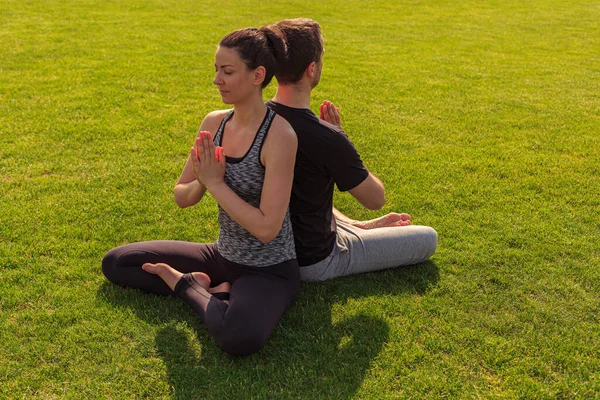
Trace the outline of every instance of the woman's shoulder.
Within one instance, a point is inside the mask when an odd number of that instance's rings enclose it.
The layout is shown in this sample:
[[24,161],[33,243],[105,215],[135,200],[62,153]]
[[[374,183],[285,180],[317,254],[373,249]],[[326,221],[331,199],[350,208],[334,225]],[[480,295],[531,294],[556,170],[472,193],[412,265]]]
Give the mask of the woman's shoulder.
[[266,138],[264,147],[266,155],[277,155],[277,157],[283,156],[289,158],[296,153],[298,140],[295,132],[289,123],[283,118],[276,114],[271,124],[268,135]]
[[276,114],[274,117],[271,127],[271,131],[270,135],[272,134],[278,137],[282,140],[287,141],[292,141],[296,142],[297,138],[296,133],[292,127],[286,119]]
[[206,115],[202,123],[201,130],[207,130],[212,132],[213,128],[215,131],[221,123],[225,116],[233,110],[230,109],[223,110],[219,110],[213,111]]
[[234,110],[232,109],[225,109],[221,110],[217,110],[213,111],[208,114],[207,114],[205,118],[221,118],[232,111]]
[[211,112],[205,116],[204,120],[207,121],[213,122],[218,120],[220,122],[226,115],[232,111],[232,109],[227,109],[223,110],[216,110]]

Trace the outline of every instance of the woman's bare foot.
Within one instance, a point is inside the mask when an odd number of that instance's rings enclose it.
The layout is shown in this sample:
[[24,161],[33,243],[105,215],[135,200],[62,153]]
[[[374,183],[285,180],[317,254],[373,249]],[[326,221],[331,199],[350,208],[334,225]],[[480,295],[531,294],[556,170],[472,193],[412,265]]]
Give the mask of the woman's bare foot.
[[204,289],[210,292],[210,285],[211,281],[209,276],[207,274],[200,272],[195,272],[191,273],[192,278]]
[[[146,263],[141,266],[145,271],[157,275],[173,290],[180,279],[183,275],[182,273],[174,269],[167,264],[161,263],[152,264],[150,263]],[[210,283],[210,278],[206,274],[199,272],[193,272],[192,276],[197,283],[204,288],[208,290]]]
[[173,291],[175,286],[184,274],[174,269],[168,265],[163,263],[158,263],[154,264],[146,263],[141,266],[145,271],[159,276]]
[[387,227],[397,227],[406,226],[410,225],[412,219],[410,215],[405,213],[390,213],[385,215],[378,218],[366,221],[356,221],[353,225],[362,229],[373,229]]
[[218,293],[220,292],[229,293],[231,289],[231,284],[228,282],[224,282],[212,288],[210,288],[208,289],[209,293]]

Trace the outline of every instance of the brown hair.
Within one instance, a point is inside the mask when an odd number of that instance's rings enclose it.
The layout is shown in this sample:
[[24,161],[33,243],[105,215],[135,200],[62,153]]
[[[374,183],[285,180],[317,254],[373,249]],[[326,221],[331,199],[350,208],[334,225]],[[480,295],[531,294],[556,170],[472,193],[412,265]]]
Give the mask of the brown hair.
[[230,48],[236,50],[248,70],[254,70],[260,66],[264,67],[266,71],[264,80],[262,84],[262,88],[267,86],[276,72],[278,66],[286,58],[286,47],[280,31],[278,27],[272,25],[259,28],[246,28],[237,30],[228,34],[220,41],[219,46]]
[[288,84],[297,83],[302,79],[304,72],[310,63],[320,61],[323,53],[323,39],[319,23],[311,19],[305,18],[298,18],[279,21],[276,25],[280,30],[284,37],[287,49],[287,56],[279,66],[276,76],[279,83]]

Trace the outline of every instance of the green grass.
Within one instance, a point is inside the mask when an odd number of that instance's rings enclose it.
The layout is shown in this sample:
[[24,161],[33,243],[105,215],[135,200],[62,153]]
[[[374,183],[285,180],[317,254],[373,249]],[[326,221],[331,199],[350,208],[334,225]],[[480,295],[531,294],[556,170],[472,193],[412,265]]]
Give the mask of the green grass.
[[[478,398],[591,398],[600,393],[600,212],[600,6],[594,1],[334,1],[251,2],[247,1],[1,1],[0,12],[0,397],[13,398]],[[340,105],[344,126],[370,168],[387,186],[387,211],[409,212],[416,223],[434,226],[440,237],[438,252],[426,264],[305,286],[296,307],[285,317],[264,350],[244,360],[222,354],[192,312],[179,299],[155,297],[109,285],[100,271],[100,259],[109,248],[130,242],[157,239],[212,241],[217,236],[216,205],[210,198],[192,209],[178,210],[170,193],[203,115],[223,106],[212,84],[214,48],[219,39],[231,30],[306,15],[323,24],[326,52],[323,79],[315,91],[313,107],[326,98]],[[371,218],[381,213],[364,211],[347,194],[336,194],[336,206],[354,218]],[[265,99],[274,94],[274,84],[265,92]]]

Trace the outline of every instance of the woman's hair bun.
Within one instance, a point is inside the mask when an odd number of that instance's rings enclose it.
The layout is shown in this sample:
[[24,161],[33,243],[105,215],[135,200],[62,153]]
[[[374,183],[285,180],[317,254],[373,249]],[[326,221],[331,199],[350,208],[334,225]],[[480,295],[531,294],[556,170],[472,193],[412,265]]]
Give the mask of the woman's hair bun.
[[286,57],[286,46],[283,33],[280,28],[275,25],[271,24],[272,25],[266,25],[258,29],[263,33],[267,40],[269,47],[273,53],[277,64],[284,62]]

